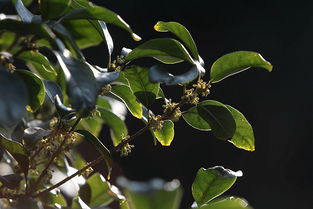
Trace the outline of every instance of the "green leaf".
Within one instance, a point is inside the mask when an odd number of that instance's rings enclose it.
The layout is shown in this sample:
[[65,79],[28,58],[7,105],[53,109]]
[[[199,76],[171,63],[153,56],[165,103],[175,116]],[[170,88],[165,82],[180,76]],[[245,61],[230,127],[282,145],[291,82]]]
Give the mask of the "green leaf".
[[139,41],[141,40],[141,38],[133,32],[129,25],[118,15],[110,10],[90,3],[89,4],[83,3],[81,4],[82,1],[73,0],[71,6],[74,10],[68,13],[59,20],[60,21],[79,19],[98,20],[102,21],[108,24],[112,24],[117,26],[129,32],[132,36],[134,40]]
[[0,134],[0,145],[8,151],[14,158],[18,163],[25,175],[27,175],[29,162],[27,153],[23,146],[19,143],[5,138]]
[[22,80],[14,74],[7,72],[3,69],[2,70],[0,64],[0,99],[0,126],[8,127],[12,127],[16,125],[22,118],[26,112],[25,108],[28,102],[28,98],[26,86]]
[[111,136],[113,143],[114,147],[115,146],[119,145],[122,141],[123,136],[126,137],[128,133],[127,128],[123,120],[122,120],[116,115],[109,110],[104,108],[98,108],[98,110],[101,114],[101,117],[110,128],[111,130]]
[[214,83],[218,82],[229,76],[239,73],[252,67],[264,68],[270,72],[272,71],[272,65],[262,57],[259,53],[248,51],[236,51],[238,52],[233,52],[225,55],[216,60],[213,64],[211,68],[210,76],[211,78],[211,82]]
[[10,31],[23,36],[26,35],[34,35],[38,37],[38,38],[42,38],[48,41],[54,49],[58,49],[55,38],[56,38],[52,31],[50,30],[48,26],[44,24],[30,23],[26,23],[19,21],[9,19],[5,19],[5,20],[0,21],[0,30]]
[[171,143],[174,138],[174,123],[170,120],[165,120],[163,124],[163,125],[162,129],[153,131],[154,134],[157,139],[161,144],[163,146],[170,146]]
[[23,70],[16,70],[15,72],[25,83],[27,87],[29,100],[28,98],[29,103],[27,107],[26,107],[28,111],[33,112],[34,112],[39,109],[42,104],[43,104],[45,97],[45,88],[43,83],[41,79],[35,74],[29,71]]
[[8,32],[4,32],[0,34],[0,50],[8,51],[8,49],[14,41],[16,37],[15,33]]
[[110,185],[101,174],[97,173],[96,173],[89,178],[88,177],[86,184],[84,185],[80,188],[79,195],[84,202],[89,206],[93,208],[93,207],[104,206],[109,204],[115,199],[125,199],[120,193],[118,189],[115,187]]
[[18,174],[10,174],[8,175],[0,176],[0,182],[6,187],[12,189],[17,189],[19,187],[20,183],[23,178],[23,177]]
[[105,157],[105,161],[108,169],[108,178],[109,180],[112,168],[112,158],[110,152],[100,140],[89,132],[85,130],[77,130],[76,132],[84,136],[86,140],[92,144],[102,155],[103,156]]
[[60,53],[56,52],[55,53],[66,78],[67,82],[67,93],[69,97],[71,105],[77,110],[81,110],[83,112],[83,116],[85,116],[85,112],[88,116],[89,111],[93,110],[95,106],[98,91],[98,87],[94,76],[88,64],[80,60],[70,57],[66,57]]
[[100,133],[102,128],[103,122],[100,118],[95,117],[89,118],[88,117],[83,119],[82,119],[79,124],[78,129],[83,129],[87,130],[95,136],[97,136],[98,137]]
[[224,104],[221,103],[213,100],[207,100],[200,103],[196,106],[199,114],[201,118],[207,122],[211,128],[214,135],[218,138],[224,140],[228,140],[232,138],[235,132],[236,128],[236,124],[232,114],[231,113]]
[[238,177],[242,176],[242,172],[240,171],[235,172],[228,169],[226,169],[221,166],[216,166],[209,169],[200,168],[197,173],[196,177],[192,185],[192,193],[193,197],[198,205],[201,206],[205,204],[216,197],[222,194],[230,188],[235,182]]
[[124,85],[119,85],[121,86],[113,86],[111,91],[113,95],[117,96],[126,106],[133,116],[140,119],[141,117],[142,119],[142,107],[141,103],[138,102],[129,87]]
[[129,85],[132,91],[137,98],[141,103],[147,107],[148,107],[153,104],[154,100],[155,100],[159,90],[159,83],[151,83],[149,79],[149,72],[147,69],[135,66],[133,67],[128,68],[124,71],[123,72],[126,78],[129,82]]
[[139,58],[148,57],[156,57],[158,58],[163,57],[167,57],[179,59],[184,60],[191,63],[191,64],[195,64],[195,62],[194,61],[185,48],[181,43],[174,39],[166,38],[161,38],[159,39],[153,39],[146,42],[140,45],[131,51],[126,57],[126,61],[131,61]]
[[23,197],[18,198],[16,205],[15,203],[15,208],[18,209],[38,209],[42,208],[38,206],[38,202],[33,198],[25,196],[21,196]]
[[57,18],[65,14],[65,13],[68,9],[72,1],[73,0],[61,0],[63,1],[57,0],[40,0],[40,12],[44,20],[48,20]]
[[139,182],[129,181],[126,179],[119,179],[119,183],[125,188],[124,191],[129,208],[134,209],[177,209],[179,208],[182,195],[182,189],[178,180],[174,180],[170,182],[165,182],[159,179],[153,179],[148,182]]
[[220,198],[219,200],[213,201],[210,203],[201,207],[198,208],[200,209],[251,209],[251,207],[249,207],[247,202],[244,200],[240,198],[232,197],[228,197],[226,198]]
[[193,107],[184,112],[183,113],[182,115],[184,120],[192,127],[199,130],[204,131],[210,131],[211,129],[211,128],[208,122],[201,117],[198,112],[198,108],[196,107],[197,106]]
[[236,123],[236,130],[231,140],[228,140],[237,147],[248,151],[254,151],[255,149],[255,143],[254,135],[252,127],[245,117],[244,116],[244,115],[234,108],[228,105],[226,107],[230,110]]
[[46,206],[54,207],[56,208],[60,206],[65,207],[67,206],[67,204],[66,200],[62,194],[61,193],[57,193],[49,192],[50,193],[45,193],[39,196],[40,202],[41,202]]
[[199,60],[199,56],[197,48],[195,43],[191,35],[187,29],[182,25],[180,23],[174,22],[167,22],[159,21],[154,27],[155,30],[159,32],[170,32],[177,36],[185,45],[190,51],[194,59]]
[[12,0],[16,9],[17,12],[23,22],[28,23],[37,22],[37,23],[41,22],[41,16],[37,15],[34,15],[25,7],[23,2],[21,1],[23,0]]

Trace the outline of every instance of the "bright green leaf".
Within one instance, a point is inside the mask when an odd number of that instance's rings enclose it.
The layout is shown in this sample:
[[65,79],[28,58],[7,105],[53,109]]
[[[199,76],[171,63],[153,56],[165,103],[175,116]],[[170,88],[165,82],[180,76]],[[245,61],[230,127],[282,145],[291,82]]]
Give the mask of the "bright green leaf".
[[35,74],[29,71],[23,70],[16,70],[15,72],[25,83],[28,91],[29,103],[27,107],[26,107],[28,111],[33,112],[34,112],[39,109],[42,104],[43,104],[45,97],[45,88],[43,83],[41,79]]
[[159,83],[151,83],[149,79],[149,72],[147,69],[135,66],[134,67],[128,68],[124,71],[123,70],[124,75],[129,82],[129,85],[132,91],[137,98],[141,103],[147,107],[149,107],[154,101],[155,100],[159,90]]
[[214,135],[218,138],[224,140],[228,140],[232,138],[235,132],[236,128],[236,124],[234,119],[231,113],[224,104],[221,103],[213,100],[207,100],[202,102],[197,105],[197,110],[201,118],[202,117],[209,125]]
[[110,176],[112,168],[112,158],[110,152],[100,140],[89,132],[85,130],[77,130],[76,132],[84,136],[86,140],[92,144],[102,155],[103,157],[104,155],[105,160],[108,170],[108,178],[110,178]]
[[231,140],[228,140],[237,147],[246,150],[250,151],[254,151],[255,150],[254,135],[252,127],[245,117],[244,116],[244,115],[234,108],[228,105],[226,107],[230,110],[236,123],[236,130]]
[[224,168],[220,166],[216,166],[209,169],[200,168],[197,173],[196,177],[192,185],[192,194],[199,207],[205,204],[216,197],[222,194],[230,188],[235,182],[238,177],[242,176],[242,172],[240,171],[235,172]]
[[5,138],[1,135],[0,136],[0,145],[8,151],[14,158],[18,163],[20,167],[27,176],[29,162],[27,153],[23,146],[19,143]]
[[182,25],[180,23],[174,22],[167,22],[159,21],[154,27],[155,30],[159,32],[170,32],[177,36],[185,45],[190,51],[194,59],[198,60],[199,58],[199,56],[197,48],[195,43],[191,35],[187,29]]
[[163,146],[170,146],[171,143],[174,138],[174,123],[170,120],[165,120],[163,124],[163,127],[159,130],[152,131],[157,139],[162,145]]
[[254,67],[263,68],[269,71],[269,72],[272,71],[272,65],[262,57],[259,53],[248,51],[236,51],[238,52],[233,52],[225,55],[216,60],[213,64],[210,72],[211,82],[215,83],[220,81],[227,77],[241,72],[250,68],[250,67]]
[[126,106],[133,116],[140,119],[142,116],[142,107],[141,103],[138,102],[135,96],[132,92],[129,87],[124,85],[119,85],[121,86],[113,86],[111,91],[113,95],[117,96],[118,98],[122,100],[122,101]]
[[57,193],[49,192],[50,193],[45,193],[43,194],[39,197],[41,202],[45,205],[47,206],[54,207],[63,206],[63,207],[67,206],[67,203],[64,197],[61,193]]
[[146,42],[140,45],[131,51],[126,57],[126,61],[131,61],[139,58],[148,57],[156,57],[158,58],[163,57],[167,57],[179,59],[184,60],[191,63],[192,64],[194,64],[194,61],[185,48],[181,43],[174,39],[166,38],[162,38],[158,39],[153,39]]
[[201,207],[198,208],[200,209],[253,209],[247,205],[249,204],[244,200],[240,198],[232,197],[228,197],[226,198],[221,198],[215,201],[213,201],[208,204]]

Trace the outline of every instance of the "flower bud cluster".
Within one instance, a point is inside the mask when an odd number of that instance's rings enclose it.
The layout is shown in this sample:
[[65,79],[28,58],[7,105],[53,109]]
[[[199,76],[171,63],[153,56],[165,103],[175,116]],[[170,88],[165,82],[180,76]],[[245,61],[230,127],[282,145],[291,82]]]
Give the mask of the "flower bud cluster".
[[154,130],[158,130],[162,129],[164,121],[162,120],[162,116],[160,115],[156,115],[158,116],[153,116],[151,117],[149,123],[150,121],[150,127]]
[[178,121],[182,114],[182,113],[179,106],[178,107],[178,103],[172,103],[170,99],[169,101],[166,101],[166,104],[161,106],[164,108],[163,112],[167,118],[173,121],[174,122]]

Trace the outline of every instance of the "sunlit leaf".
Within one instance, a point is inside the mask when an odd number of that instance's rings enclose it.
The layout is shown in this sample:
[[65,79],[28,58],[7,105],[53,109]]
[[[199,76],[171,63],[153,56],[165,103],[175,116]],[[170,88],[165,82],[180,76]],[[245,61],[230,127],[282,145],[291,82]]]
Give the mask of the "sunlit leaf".
[[108,170],[108,178],[109,178],[111,173],[112,167],[112,158],[110,152],[100,140],[89,132],[85,130],[77,130],[76,132],[84,136],[86,140],[92,144],[102,155],[103,157],[104,155],[105,160]]
[[134,49],[130,52],[128,54],[125,59],[127,60],[125,61],[130,61],[141,58],[146,57],[169,57],[184,60],[191,63],[192,64],[194,64],[194,60],[191,57],[188,52],[185,48],[181,43],[174,39],[166,38],[160,38],[158,39],[153,39],[146,42],[140,45]]
[[199,56],[197,48],[195,43],[191,35],[187,29],[182,25],[180,23],[174,22],[167,22],[159,21],[154,27],[155,30],[159,32],[170,32],[177,36],[190,51],[194,59],[199,59]]
[[183,113],[182,115],[184,120],[192,127],[199,130],[206,131],[210,131],[211,129],[211,128],[207,121],[206,121],[200,116],[198,112],[198,108],[196,106],[194,107],[193,107],[184,112]]
[[18,14],[21,18],[23,22],[28,23],[37,23],[41,22],[41,17],[39,15],[35,15],[30,12],[24,5],[23,1],[21,0],[12,0],[16,9],[16,10]]
[[235,172],[224,168],[220,166],[216,166],[209,169],[200,168],[197,173],[196,177],[192,185],[192,194],[198,206],[201,206],[206,203],[218,196],[222,194],[230,188],[235,182],[238,177],[242,176],[242,172],[240,171]]
[[245,117],[244,116],[244,115],[234,108],[228,105],[226,107],[230,110],[236,123],[236,130],[231,140],[228,140],[237,147],[246,150],[250,151],[254,151],[255,150],[254,135],[252,127]]
[[154,135],[161,144],[161,145],[166,146],[170,146],[171,143],[174,138],[174,123],[170,120],[165,120],[163,124],[163,127],[159,130],[157,130],[153,131]]
[[238,52],[233,52],[225,55],[216,60],[213,64],[211,68],[210,75],[211,82],[215,83],[220,81],[227,77],[241,72],[250,68],[251,67],[263,68],[269,71],[269,72],[272,71],[272,65],[262,57],[259,53],[248,51],[236,51]]
[[234,197],[228,197],[226,198],[221,198],[217,200],[215,200],[207,204],[200,207],[198,208],[201,209],[251,209],[251,208],[245,200],[240,198]]
[[26,85],[28,91],[28,95],[29,99],[28,98],[29,103],[27,107],[26,107],[28,111],[34,112],[39,109],[42,104],[43,104],[45,97],[45,88],[43,83],[41,79],[35,74],[29,71],[23,70],[16,70],[15,73],[23,80]]
[[135,96],[135,95],[132,94],[132,92],[128,86],[120,85],[121,86],[116,86],[112,87],[112,94],[113,94],[123,101],[124,103],[132,114],[134,116],[140,119],[142,116],[142,107],[141,103],[138,102]]
[[67,204],[66,200],[62,194],[61,193],[57,193],[49,192],[47,193],[45,193],[40,196],[40,200],[44,205],[52,207],[56,207],[60,206],[64,207],[68,205]]

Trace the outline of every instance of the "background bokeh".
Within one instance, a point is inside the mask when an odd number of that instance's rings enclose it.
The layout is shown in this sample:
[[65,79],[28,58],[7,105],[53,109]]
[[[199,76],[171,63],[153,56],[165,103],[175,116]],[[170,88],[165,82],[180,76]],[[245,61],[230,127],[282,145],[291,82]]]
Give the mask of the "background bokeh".
[[[117,162],[113,171],[113,176],[124,175],[131,180],[146,180],[157,177],[169,180],[176,178],[180,180],[184,188],[182,208],[188,208],[192,204],[191,185],[197,171],[201,167],[208,167],[219,165],[235,170],[241,169],[244,174],[226,194],[245,197],[255,209],[310,209],[313,204],[313,168],[312,164],[313,156],[312,90],[313,52],[313,2],[309,0],[305,1],[286,1],[282,0],[264,1],[239,0],[235,1],[209,1],[161,0],[155,1],[133,0],[123,1],[115,0],[108,1],[98,0],[93,2],[119,13],[145,41],[152,38],[170,36],[170,34],[159,34],[152,29],[158,20],[180,22],[188,28],[197,43],[199,52],[206,64],[207,72],[214,60],[227,53],[238,50],[249,50],[259,52],[274,65],[272,74],[260,69],[254,69],[229,78],[213,86],[210,98],[235,107],[241,111],[254,127],[256,142],[256,151],[252,153],[235,148],[232,144],[217,139],[209,132],[202,132],[192,129],[182,120],[175,124],[176,135],[171,147],[154,146],[149,132],[134,141],[135,149],[127,158],[114,157]],[[127,32],[110,25],[109,29],[115,43],[115,55],[118,55],[122,47],[133,48],[139,44],[132,40]],[[84,50],[89,63],[104,66],[107,54],[104,43],[99,47]],[[142,127],[142,123],[128,115],[127,122],[131,134]],[[175,87],[166,88],[168,97],[178,98],[177,93],[182,89]],[[109,131],[104,127],[100,139],[109,144]],[[89,159],[93,158],[92,148],[84,147],[84,155]],[[0,0],[0,11],[13,11],[3,3],[8,0]],[[148,67],[152,60],[142,59],[143,65]],[[177,72],[183,71],[182,66],[178,66]]]

